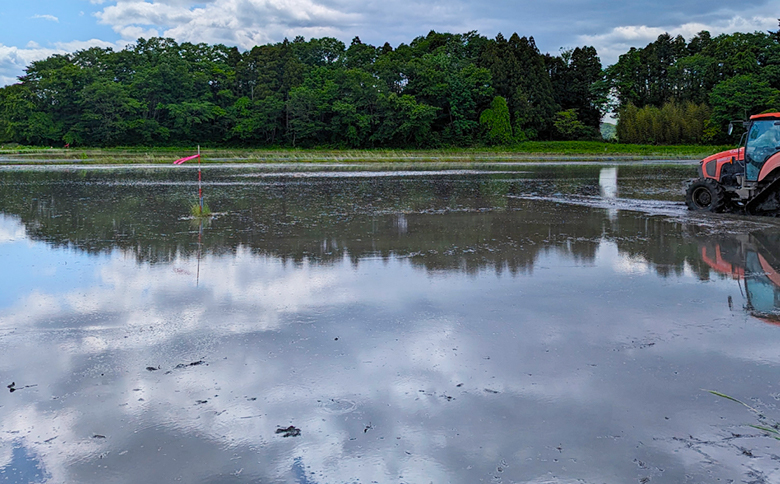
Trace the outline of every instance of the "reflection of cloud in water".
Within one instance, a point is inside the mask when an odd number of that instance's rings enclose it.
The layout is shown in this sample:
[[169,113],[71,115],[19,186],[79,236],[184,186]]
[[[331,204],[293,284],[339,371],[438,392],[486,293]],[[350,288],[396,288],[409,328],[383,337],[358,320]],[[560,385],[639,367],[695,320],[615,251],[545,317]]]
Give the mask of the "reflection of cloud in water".
[[651,264],[642,257],[637,255],[630,255],[620,252],[617,246],[614,242],[603,240],[599,245],[597,257],[606,261],[611,261],[612,268],[616,273],[623,274],[645,274],[651,272]]
[[9,466],[12,462],[13,458],[13,448],[10,442],[5,445],[0,445],[0,468],[5,468]]
[[[612,203],[617,199],[618,191],[618,185],[617,181],[618,169],[617,167],[611,167],[607,168],[601,168],[599,175],[599,184],[601,197]],[[609,219],[614,222],[617,218],[617,209],[613,207],[607,208]]]
[[[692,471],[702,456],[687,464],[673,436],[693,434],[717,437],[707,418],[741,411],[699,401],[696,415],[687,415],[692,390],[722,381],[736,381],[747,367],[759,381],[773,372],[737,359],[774,340],[759,337],[767,328],[702,330],[697,324],[725,316],[718,306],[690,304],[691,299],[707,300],[718,287],[698,285],[687,275],[662,285],[653,272],[624,271],[615,243],[600,241],[594,259],[581,264],[563,251],[540,251],[533,276],[501,277],[490,271],[467,274],[457,271],[427,272],[400,258],[364,259],[356,268],[347,256],[339,263],[286,265],[271,257],[258,257],[242,247],[234,256],[205,256],[201,262],[201,283],[195,287],[193,259],[177,259],[171,264],[141,265],[116,253],[100,267],[98,285],[75,289],[61,298],[39,291],[0,313],[0,341],[7,350],[0,364],[0,377],[35,386],[4,397],[0,425],[0,450],[20,440],[44,461],[53,482],[113,482],[261,480],[327,482],[361,481],[470,482],[504,476],[508,480],[543,482],[549,472],[593,480],[635,478],[637,457],[660,467],[671,481]],[[739,456],[724,456],[718,469],[728,478],[741,476]],[[303,436],[285,439],[275,434],[277,426],[301,427]],[[352,403],[344,413],[323,411],[328,400]],[[683,295],[673,285],[690,284]],[[203,359],[206,364],[176,368]]]
[[0,213],[0,244],[22,240],[26,239],[26,230],[18,217],[10,216]]
[[30,455],[27,448],[16,445],[8,449],[9,457],[8,461],[5,465],[0,459],[0,475],[5,482],[18,483],[25,483],[29,484],[46,482],[49,476],[40,468],[40,463],[35,455]]

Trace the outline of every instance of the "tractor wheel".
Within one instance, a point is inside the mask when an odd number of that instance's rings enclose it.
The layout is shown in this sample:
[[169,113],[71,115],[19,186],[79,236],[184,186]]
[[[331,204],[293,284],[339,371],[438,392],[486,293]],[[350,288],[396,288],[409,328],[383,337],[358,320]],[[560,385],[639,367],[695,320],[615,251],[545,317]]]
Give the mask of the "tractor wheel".
[[686,193],[686,203],[689,209],[695,211],[722,212],[726,204],[726,193],[722,186],[713,180],[709,179],[699,179],[690,184]]

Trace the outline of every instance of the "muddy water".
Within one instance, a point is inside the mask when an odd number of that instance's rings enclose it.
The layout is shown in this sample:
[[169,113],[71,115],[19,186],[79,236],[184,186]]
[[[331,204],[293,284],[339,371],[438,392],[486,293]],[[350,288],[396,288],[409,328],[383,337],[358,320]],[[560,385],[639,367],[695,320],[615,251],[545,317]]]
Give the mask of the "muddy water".
[[[544,482],[779,482],[780,443],[753,426],[780,421],[780,262],[780,224],[772,220],[690,215],[681,203],[680,182],[696,173],[691,165],[633,165],[615,167],[596,165],[434,167],[423,173],[400,167],[378,172],[368,167],[207,167],[205,201],[217,215],[204,223],[187,217],[197,189],[192,168],[76,169],[4,169],[0,177],[0,482],[110,483],[181,482],[407,483]],[[731,395],[756,410],[706,392],[703,388]]]

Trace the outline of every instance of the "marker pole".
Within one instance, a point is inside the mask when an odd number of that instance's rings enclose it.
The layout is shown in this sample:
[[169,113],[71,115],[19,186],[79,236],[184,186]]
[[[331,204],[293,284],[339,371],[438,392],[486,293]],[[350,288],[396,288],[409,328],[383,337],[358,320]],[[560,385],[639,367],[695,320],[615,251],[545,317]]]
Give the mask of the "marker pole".
[[203,204],[202,184],[201,165],[200,148],[199,144],[197,149],[198,159],[198,179],[199,185],[198,183],[199,199],[200,211],[201,215],[203,214],[204,202]]

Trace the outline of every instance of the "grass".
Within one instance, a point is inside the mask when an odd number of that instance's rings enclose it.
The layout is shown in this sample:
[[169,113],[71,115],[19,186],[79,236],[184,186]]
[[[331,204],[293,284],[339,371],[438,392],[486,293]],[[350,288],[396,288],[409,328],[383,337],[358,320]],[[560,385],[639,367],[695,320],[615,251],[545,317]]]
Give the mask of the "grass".
[[194,203],[191,207],[190,211],[192,216],[196,218],[207,218],[212,216],[212,213],[210,209],[207,204],[203,205],[202,211],[199,203]]
[[[448,148],[423,150],[381,149],[356,150],[323,148],[309,149],[278,148],[274,149],[230,148],[202,149],[204,163],[269,163],[302,162],[314,163],[331,162],[339,163],[354,162],[509,162],[554,161],[566,160],[581,161],[663,159],[700,159],[713,153],[732,148],[732,146],[710,146],[688,145],[665,146],[625,144],[591,141],[558,141],[554,142],[535,141],[521,143],[511,146],[475,148]],[[179,157],[194,153],[194,148],[172,147],[79,148],[59,149],[43,147],[12,146],[6,147],[0,145],[0,164],[41,164],[64,163],[95,164],[169,164]]]
[[759,423],[760,424],[749,424],[748,426],[764,432],[765,434],[774,438],[780,441],[780,423],[769,419],[755,408],[735,398],[723,393],[711,390],[704,390],[716,396],[741,404],[754,414]]

